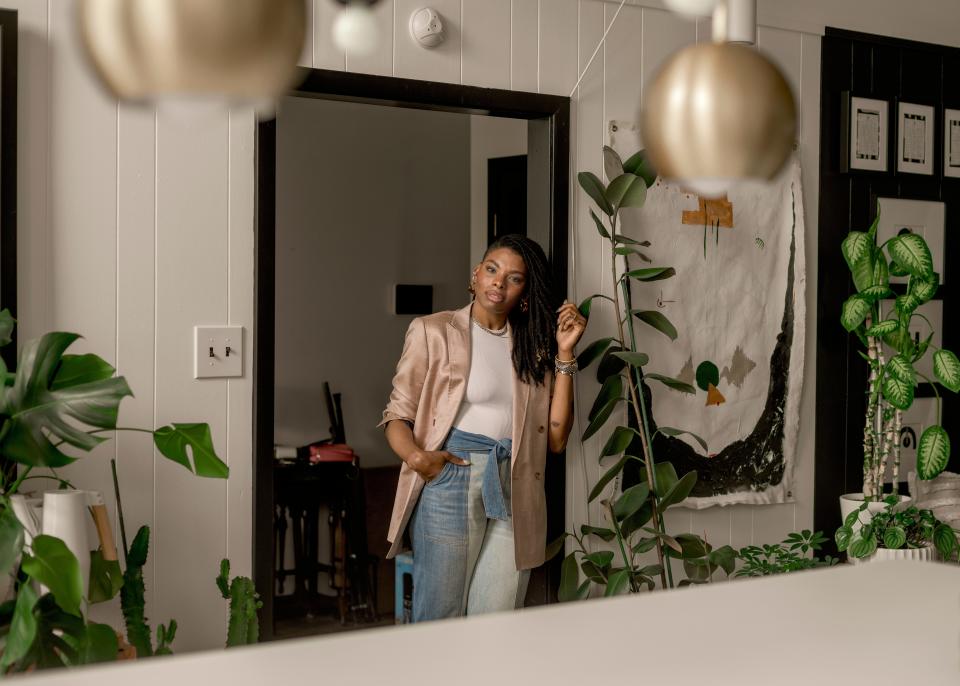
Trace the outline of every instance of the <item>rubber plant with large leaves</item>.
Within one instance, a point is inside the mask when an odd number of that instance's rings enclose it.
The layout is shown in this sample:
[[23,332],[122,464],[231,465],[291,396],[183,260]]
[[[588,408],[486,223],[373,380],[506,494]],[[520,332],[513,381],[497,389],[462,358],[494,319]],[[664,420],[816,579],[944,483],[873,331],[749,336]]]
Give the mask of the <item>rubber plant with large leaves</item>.
[[[898,493],[901,450],[900,437],[903,415],[913,404],[917,380],[929,383],[937,398],[937,422],[924,429],[917,446],[917,472],[921,479],[933,479],[946,468],[950,454],[950,440],[941,423],[938,383],[954,392],[960,391],[960,362],[952,351],[932,345],[933,331],[922,340],[913,338],[914,320],[924,320],[931,329],[933,325],[918,309],[935,296],[939,287],[939,275],[934,272],[931,252],[923,237],[914,233],[902,233],[878,245],[877,232],[880,216],[878,204],[877,216],[867,232],[850,231],[842,243],[842,253],[851,272],[856,292],[844,302],[841,312],[841,325],[856,336],[867,350],[859,352],[870,368],[863,436],[863,494],[866,501],[882,500],[884,478],[888,465],[892,468],[893,495]],[[917,362],[932,353],[934,380],[917,371]],[[891,275],[908,277],[906,288],[898,294],[889,283]]]
[[[124,378],[116,375],[113,367],[95,354],[72,355],[65,352],[80,337],[75,333],[52,332],[22,345],[15,371],[0,362],[0,456],[9,467],[0,473],[0,575],[12,575],[14,598],[0,605],[0,673],[113,660],[117,658],[118,640],[112,627],[90,621],[85,614],[89,603],[109,600],[122,590],[123,582],[118,562],[105,562],[100,551],[93,551],[89,597],[84,597],[79,561],[59,538],[38,534],[27,544],[24,528],[14,513],[11,500],[28,479],[55,479],[63,489],[72,486],[55,471],[78,460],[77,453],[87,453],[121,429],[151,433],[159,453],[201,477],[227,478],[229,469],[216,454],[207,424],[173,424],[153,430],[117,428],[120,401],[133,394]],[[10,344],[15,322],[7,310],[0,311],[0,345]]]
[[[646,382],[657,382],[676,392],[695,393],[695,388],[677,379],[645,370],[650,360],[639,346],[638,322],[645,326],[642,331],[676,340],[679,332],[660,311],[634,307],[631,283],[664,280],[676,276],[674,267],[639,265],[653,263],[645,253],[651,244],[619,233],[621,211],[642,206],[657,176],[643,150],[624,161],[610,147],[604,147],[604,167],[609,182],[607,186],[591,171],[578,174],[579,183],[605,219],[591,208],[590,213],[601,239],[609,243],[612,295],[594,294],[580,305],[581,314],[588,317],[594,300],[609,300],[617,314],[617,330],[590,343],[577,358],[582,371],[598,360],[597,381],[602,384],[589,413],[589,424],[582,437],[584,442],[599,431],[623,403],[627,405],[626,424],[615,427],[598,456],[601,463],[611,463],[588,495],[590,503],[601,496],[632,460],[640,464],[640,482],[600,501],[606,526],[582,525],[579,532],[565,534],[550,545],[549,558],[560,551],[567,537],[573,537],[577,547],[563,559],[559,596],[562,601],[588,598],[592,586],[600,586],[606,596],[655,588],[658,578],[663,589],[675,586],[670,558],[682,560],[686,576],[678,585],[707,582],[718,568],[730,575],[735,567],[736,553],[728,544],[717,548],[693,533],[669,534],[664,527],[663,512],[687,498],[697,480],[695,470],[678,477],[672,463],[655,461],[652,442],[657,433],[675,436],[686,434],[707,449],[702,439],[685,430],[661,426],[651,435],[650,405],[652,396]],[[657,562],[644,565],[642,555],[655,550]],[[613,546],[614,550],[592,545],[597,539]]]

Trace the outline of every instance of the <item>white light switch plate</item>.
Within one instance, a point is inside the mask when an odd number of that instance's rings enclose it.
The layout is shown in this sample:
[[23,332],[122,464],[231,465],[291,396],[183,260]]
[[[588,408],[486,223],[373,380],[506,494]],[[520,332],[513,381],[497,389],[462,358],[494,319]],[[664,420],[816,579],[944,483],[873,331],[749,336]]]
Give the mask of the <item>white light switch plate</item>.
[[195,357],[194,362],[194,378],[208,378],[241,377],[243,373],[242,356],[243,326],[194,326]]

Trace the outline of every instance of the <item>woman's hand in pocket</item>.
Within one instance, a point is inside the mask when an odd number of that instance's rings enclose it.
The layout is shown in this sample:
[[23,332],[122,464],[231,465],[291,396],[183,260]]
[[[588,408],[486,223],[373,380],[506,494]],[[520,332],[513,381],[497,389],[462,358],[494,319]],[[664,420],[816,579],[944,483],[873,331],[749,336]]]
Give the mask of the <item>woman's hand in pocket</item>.
[[469,462],[446,451],[434,451],[416,450],[407,457],[406,464],[423,478],[428,483],[437,477],[447,461],[456,465],[467,466]]

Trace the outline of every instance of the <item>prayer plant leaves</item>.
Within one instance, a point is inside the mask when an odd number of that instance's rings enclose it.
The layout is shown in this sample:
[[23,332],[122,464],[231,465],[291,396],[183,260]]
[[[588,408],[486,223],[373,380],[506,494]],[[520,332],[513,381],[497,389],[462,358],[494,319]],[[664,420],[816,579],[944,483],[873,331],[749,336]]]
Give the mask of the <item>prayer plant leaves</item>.
[[612,216],[614,212],[605,194],[605,187],[599,178],[591,172],[579,172],[577,176],[578,182],[583,189],[606,215]]
[[933,265],[931,253],[923,237],[913,233],[904,233],[890,240],[887,245],[889,253],[895,262],[910,275],[928,279],[933,276]]
[[945,349],[940,349],[933,355],[933,365],[934,373],[942,385],[946,388],[954,392],[960,391],[960,361],[954,353]]
[[940,425],[931,425],[926,428],[921,436],[918,446],[917,457],[917,471],[920,478],[925,480],[934,478],[945,469],[950,457],[950,440],[946,431]]
[[80,606],[82,599],[83,587],[78,560],[60,539],[45,535],[40,535],[34,538],[31,546],[33,555],[24,553],[22,566],[23,572],[48,588],[54,597],[58,606],[65,612],[81,618]]
[[858,328],[870,314],[871,308],[869,301],[859,294],[856,294],[849,297],[843,304],[841,314],[841,323],[845,330],[850,332]]
[[631,173],[625,173],[612,180],[606,191],[606,197],[615,214],[622,208],[637,208],[642,207],[646,199],[647,186],[641,178]]
[[[79,337],[73,333],[53,332],[26,343],[20,353],[14,386],[7,390],[4,400],[5,412],[9,417],[8,429],[0,442],[0,449],[6,457],[26,465],[55,467],[67,465],[75,459],[60,451],[51,439],[88,451],[106,439],[77,427],[88,426],[98,429],[112,429],[116,427],[119,405],[123,398],[132,394],[123,377],[104,378],[105,368],[91,356],[67,357],[65,375],[57,381],[58,372],[63,370],[64,351]],[[74,385],[65,385],[69,379],[80,381]]]
[[884,532],[883,537],[884,547],[890,549],[898,549],[903,547],[906,542],[907,538],[905,530],[900,526],[890,526]]
[[960,544],[955,533],[950,525],[942,523],[935,527],[933,534],[933,541],[936,548],[941,555],[945,560],[949,560],[954,552]]
[[[154,441],[156,446],[165,457],[183,466],[199,476],[215,478],[228,478],[230,468],[216,455],[209,426],[203,423],[174,424],[162,427],[154,432]],[[187,450],[188,446],[193,458],[192,466]]]
[[640,150],[629,157],[623,164],[624,171],[640,176],[648,187],[654,185],[658,175],[645,150]]
[[656,311],[638,310],[633,310],[632,314],[645,323],[659,331],[668,337],[672,340],[676,340],[678,336],[677,330],[671,322],[661,313]]

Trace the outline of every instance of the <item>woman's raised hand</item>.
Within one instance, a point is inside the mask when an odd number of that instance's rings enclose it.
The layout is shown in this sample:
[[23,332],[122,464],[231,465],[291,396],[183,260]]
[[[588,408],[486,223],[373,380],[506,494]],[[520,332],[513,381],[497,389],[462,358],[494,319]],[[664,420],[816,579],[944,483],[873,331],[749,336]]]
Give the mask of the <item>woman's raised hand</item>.
[[580,313],[575,305],[566,301],[558,310],[557,329],[556,337],[559,355],[565,359],[571,359],[565,356],[572,355],[575,346],[585,331],[587,321]]

